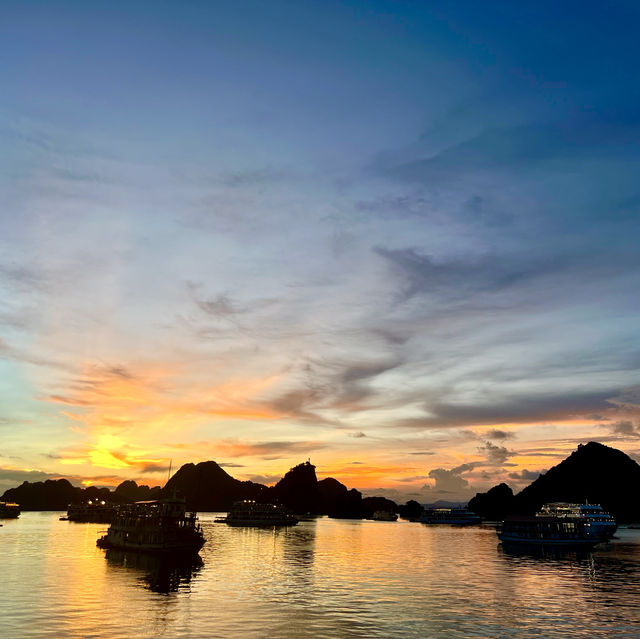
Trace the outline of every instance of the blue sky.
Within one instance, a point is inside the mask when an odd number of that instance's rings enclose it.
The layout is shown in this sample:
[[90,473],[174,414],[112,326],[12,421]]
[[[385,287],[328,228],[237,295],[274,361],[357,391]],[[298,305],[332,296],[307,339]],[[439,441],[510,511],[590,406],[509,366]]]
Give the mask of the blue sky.
[[3,4],[0,127],[1,158],[0,311],[0,485],[7,487],[25,478],[61,476],[104,485],[130,477],[149,484],[163,480],[167,465],[215,458],[236,476],[270,481],[309,455],[321,474],[399,498],[464,497],[505,479],[516,488],[561,459],[581,441],[596,439],[640,455],[638,305],[640,224],[637,6],[633,3],[495,3],[325,2],[151,3],[7,2]]

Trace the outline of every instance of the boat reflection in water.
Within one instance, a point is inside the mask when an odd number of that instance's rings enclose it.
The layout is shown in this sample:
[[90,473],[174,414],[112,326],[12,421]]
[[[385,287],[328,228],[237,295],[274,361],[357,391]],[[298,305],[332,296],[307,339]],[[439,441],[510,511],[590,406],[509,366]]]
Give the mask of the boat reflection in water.
[[534,559],[540,561],[582,561],[590,558],[594,555],[589,547],[569,546],[538,544],[516,543],[502,542],[499,546],[498,551],[508,558]]
[[189,588],[191,582],[203,566],[203,562],[200,556],[196,554],[161,555],[157,553],[150,553],[109,549],[105,554],[108,565],[114,568],[123,568],[139,574],[139,580],[145,588],[154,592],[166,594]]

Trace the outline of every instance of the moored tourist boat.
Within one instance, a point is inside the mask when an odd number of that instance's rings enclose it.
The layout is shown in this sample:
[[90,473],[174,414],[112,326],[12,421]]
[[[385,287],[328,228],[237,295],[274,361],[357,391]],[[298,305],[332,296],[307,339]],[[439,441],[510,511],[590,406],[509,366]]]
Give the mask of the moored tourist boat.
[[11,502],[0,502],[0,518],[18,518],[20,514],[20,508],[19,504]]
[[171,553],[186,552],[198,552],[205,541],[195,513],[187,513],[184,499],[174,498],[137,502],[135,504],[119,506],[106,534],[97,541],[98,547],[149,552]]
[[432,508],[424,510],[418,521],[427,524],[444,524],[461,526],[476,525],[481,523],[481,518],[473,512],[463,508]]
[[66,518],[61,518],[69,521],[99,523],[110,523],[114,520],[117,510],[117,505],[108,503],[102,500],[91,500],[78,504],[69,504]]
[[612,538],[617,529],[617,524],[615,520],[609,513],[605,512],[601,506],[597,504],[581,504],[561,502],[555,502],[544,504],[536,515],[538,517],[555,517],[567,519],[574,519],[572,518],[584,519],[586,523],[586,527],[590,529],[591,535],[605,540]]
[[225,518],[215,520],[233,526],[254,527],[275,526],[292,526],[297,524],[299,520],[282,506],[274,504],[264,504],[251,500],[243,500],[235,503]]
[[541,516],[515,516],[506,518],[497,529],[498,538],[504,543],[515,543],[533,545],[565,546],[590,548],[603,541],[602,537],[595,534],[587,520],[580,518],[575,518],[551,516]]

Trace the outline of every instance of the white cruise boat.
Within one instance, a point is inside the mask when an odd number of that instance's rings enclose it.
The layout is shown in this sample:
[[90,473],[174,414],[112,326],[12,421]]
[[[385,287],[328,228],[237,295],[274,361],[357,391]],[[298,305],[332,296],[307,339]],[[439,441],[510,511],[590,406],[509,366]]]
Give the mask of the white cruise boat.
[[603,510],[601,506],[596,504],[581,504],[561,502],[554,502],[552,503],[544,504],[536,515],[536,517],[552,517],[560,519],[576,519],[583,520],[585,524],[590,530],[590,536],[598,538],[602,540],[610,539],[614,534],[617,529],[617,524],[612,516]]

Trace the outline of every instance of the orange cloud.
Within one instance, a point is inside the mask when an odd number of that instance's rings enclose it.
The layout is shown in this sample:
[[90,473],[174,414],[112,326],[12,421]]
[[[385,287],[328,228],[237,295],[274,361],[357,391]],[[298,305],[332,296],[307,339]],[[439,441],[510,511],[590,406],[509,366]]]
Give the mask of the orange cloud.
[[[75,432],[81,432],[89,441],[88,445],[62,456],[62,464],[78,464],[87,463],[100,468],[121,469],[136,467],[144,469],[161,463],[156,454],[146,452],[151,442],[157,442],[159,433],[166,435],[176,431],[184,435],[191,429],[214,418],[242,420],[273,420],[284,415],[265,405],[258,395],[279,380],[279,376],[242,380],[233,378],[209,387],[194,383],[176,382],[181,371],[179,367],[148,365],[133,373],[121,367],[97,366],[84,365],[79,376],[70,383],[64,392],[56,392],[43,397],[43,401],[76,407],[74,411],[62,410],[61,413],[77,425],[70,428]],[[231,455],[253,454],[248,448],[244,450],[227,445],[224,452]],[[122,437],[125,433],[128,449]],[[139,450],[133,453],[137,441]]]

